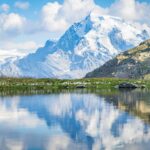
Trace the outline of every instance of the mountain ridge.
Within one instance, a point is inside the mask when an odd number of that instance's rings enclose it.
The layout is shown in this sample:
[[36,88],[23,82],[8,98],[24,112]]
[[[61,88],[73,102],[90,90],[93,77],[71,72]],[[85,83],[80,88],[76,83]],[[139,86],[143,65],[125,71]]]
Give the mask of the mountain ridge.
[[150,27],[146,26],[140,26],[136,23],[132,24],[121,19],[117,17],[107,16],[102,16],[93,12],[80,22],[74,24],[61,36],[59,40],[54,42],[50,41],[47,41],[44,47],[40,48],[34,53],[20,59],[6,61],[0,64],[0,76],[15,77],[22,77],[45,78],[81,78],[85,76],[89,72],[104,64],[104,63],[113,58],[118,54],[141,43],[143,41],[150,38]]
[[126,78],[135,78],[150,79],[150,60],[149,62],[150,54],[150,39],[139,44],[139,46],[124,52],[120,54],[113,59],[107,62],[102,66],[87,74],[86,77],[86,78],[95,77],[107,77]]

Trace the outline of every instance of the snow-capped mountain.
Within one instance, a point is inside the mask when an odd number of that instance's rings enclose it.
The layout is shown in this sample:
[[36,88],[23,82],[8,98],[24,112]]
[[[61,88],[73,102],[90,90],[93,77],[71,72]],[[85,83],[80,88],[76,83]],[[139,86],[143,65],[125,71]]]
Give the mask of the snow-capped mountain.
[[19,77],[31,77],[42,78],[46,77],[53,78],[80,78],[85,76],[89,72],[102,65],[107,61],[111,59],[123,51],[127,50],[136,46],[143,41],[150,38],[150,28],[146,25],[140,25],[137,23],[132,23],[127,22],[122,19],[116,17],[110,16],[101,16],[93,12],[82,21],[78,23],[73,24],[64,34],[59,40],[55,42],[51,41],[47,41],[44,47],[38,49],[35,53],[27,55],[26,57],[18,59],[6,60],[5,63],[0,64],[0,76]]

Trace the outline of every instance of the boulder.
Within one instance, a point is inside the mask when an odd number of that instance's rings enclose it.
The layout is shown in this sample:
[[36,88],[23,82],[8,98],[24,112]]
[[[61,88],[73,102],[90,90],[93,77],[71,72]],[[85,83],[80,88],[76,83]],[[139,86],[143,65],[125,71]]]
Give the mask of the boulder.
[[76,88],[82,89],[87,87],[84,85],[77,85]]
[[142,89],[146,88],[146,85],[142,85],[140,86]]
[[135,84],[129,83],[121,83],[121,85],[120,83],[118,87],[120,88],[124,88],[131,89],[139,88],[139,86]]

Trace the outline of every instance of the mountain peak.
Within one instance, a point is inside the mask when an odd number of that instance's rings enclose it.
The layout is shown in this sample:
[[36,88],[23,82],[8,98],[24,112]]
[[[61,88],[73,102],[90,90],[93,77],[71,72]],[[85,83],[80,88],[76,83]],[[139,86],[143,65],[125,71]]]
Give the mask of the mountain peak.
[[45,46],[46,47],[50,47],[56,43],[56,41],[48,40],[47,39]]
[[93,26],[92,26],[93,24],[90,19],[90,16],[87,16],[84,20],[78,23],[73,24],[64,34],[60,39],[57,44],[57,47],[61,48],[62,50],[69,51],[69,50],[72,51],[79,43],[84,36],[91,30]]
[[[102,65],[109,60],[113,58],[119,53],[134,47],[138,45],[146,39],[150,38],[150,28],[147,26],[140,26],[135,23],[130,23],[123,20],[117,17],[109,16],[102,16],[96,12],[91,12],[88,16],[81,21],[72,25],[61,37],[58,41],[55,42],[48,40],[43,48],[39,48],[36,52],[16,61],[11,61],[0,65],[0,75],[12,77],[20,77],[53,78],[80,78],[84,77],[86,73],[90,72],[95,69]],[[17,73],[14,75],[14,71]]]

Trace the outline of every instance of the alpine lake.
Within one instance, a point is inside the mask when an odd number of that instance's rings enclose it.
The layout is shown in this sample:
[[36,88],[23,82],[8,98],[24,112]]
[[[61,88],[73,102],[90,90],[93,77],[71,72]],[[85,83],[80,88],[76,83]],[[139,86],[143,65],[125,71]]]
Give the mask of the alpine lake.
[[[47,91],[42,89],[27,89],[25,88],[20,92],[19,88],[13,91],[7,87],[7,91],[1,83],[0,99],[0,150],[150,150],[150,90],[146,88],[142,89],[126,90],[121,90],[113,88],[89,88],[55,89]],[[11,82],[9,78],[7,82]]]

